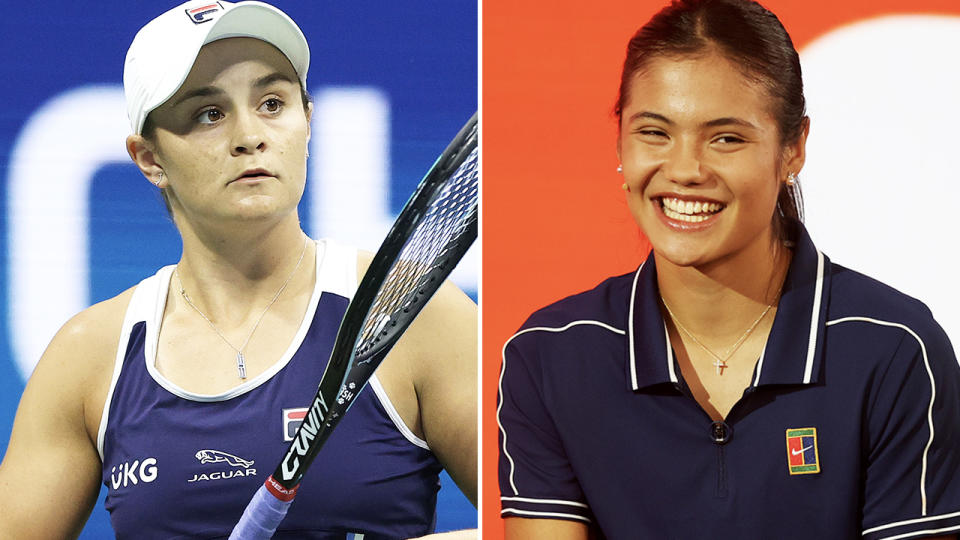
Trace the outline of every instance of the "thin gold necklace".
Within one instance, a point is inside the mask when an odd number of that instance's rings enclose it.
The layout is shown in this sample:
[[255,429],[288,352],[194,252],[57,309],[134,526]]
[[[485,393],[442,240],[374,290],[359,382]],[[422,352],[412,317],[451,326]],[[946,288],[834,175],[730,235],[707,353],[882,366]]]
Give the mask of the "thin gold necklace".
[[780,294],[780,290],[778,290],[774,302],[766,306],[766,307],[757,319],[753,322],[733,345],[725,352],[723,356],[717,354],[709,348],[680,322],[665,300],[661,297],[664,305],[672,319],[681,330],[685,333],[700,347],[717,360],[712,364],[716,367],[717,375],[723,376],[723,370],[728,367],[727,360],[740,348],[747,338],[755,329],[761,321],[777,302]]
[[295,267],[286,279],[274,296],[261,313],[257,320],[248,334],[242,345],[238,348],[233,345],[218,328],[191,300],[185,291],[177,267],[174,272],[177,278],[181,295],[189,306],[193,308],[210,326],[223,341],[236,352],[236,359],[239,379],[246,379],[245,359],[243,351],[247,345],[267,312],[278,299],[300,267],[305,254],[307,243],[307,238],[305,235],[303,247]]

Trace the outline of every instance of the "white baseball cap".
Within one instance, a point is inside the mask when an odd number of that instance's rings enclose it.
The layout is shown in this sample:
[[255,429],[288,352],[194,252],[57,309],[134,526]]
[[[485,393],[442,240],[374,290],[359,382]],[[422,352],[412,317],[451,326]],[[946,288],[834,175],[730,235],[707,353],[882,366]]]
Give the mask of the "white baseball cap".
[[249,37],[259,39],[273,45],[285,55],[298,75],[302,87],[306,89],[306,77],[309,65],[309,50],[305,37],[297,25],[282,11],[263,2],[253,1],[232,2],[203,0],[190,0],[162,14],[140,29],[129,48],[126,56],[123,79],[128,116],[133,133],[141,134],[147,115],[175,94],[188,76],[201,47],[216,40],[234,37]]

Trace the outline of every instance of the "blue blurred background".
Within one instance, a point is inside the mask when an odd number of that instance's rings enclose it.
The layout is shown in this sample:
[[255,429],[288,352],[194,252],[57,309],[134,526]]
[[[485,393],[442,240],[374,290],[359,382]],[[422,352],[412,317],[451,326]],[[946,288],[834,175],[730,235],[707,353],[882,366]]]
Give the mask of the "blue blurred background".
[[[125,51],[139,27],[179,2],[124,2],[109,0],[92,3],[57,0],[6,10],[0,22],[0,78],[3,82],[0,123],[0,448],[5,449],[24,381],[55,330],[73,314],[91,304],[113,296],[180,257],[180,240],[155,191],[127,159],[123,140],[129,130],[122,101],[121,80]],[[329,236],[373,250],[427,168],[477,107],[477,3],[468,1],[423,0],[415,2],[281,0],[274,3],[300,24],[313,53],[307,85],[316,102],[307,189],[299,211],[305,230],[315,238]],[[438,510],[438,530],[476,526],[476,512],[445,475]],[[101,498],[80,538],[105,538],[113,536]],[[475,247],[453,278],[476,300],[477,256]]]

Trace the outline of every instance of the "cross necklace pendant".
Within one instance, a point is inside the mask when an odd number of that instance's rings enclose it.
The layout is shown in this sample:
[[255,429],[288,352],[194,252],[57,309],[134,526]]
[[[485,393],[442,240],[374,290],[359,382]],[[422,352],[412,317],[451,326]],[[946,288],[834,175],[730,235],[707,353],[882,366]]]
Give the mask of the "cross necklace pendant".
[[[757,319],[753,322],[733,345],[725,352],[723,356],[719,355],[709,348],[680,322],[674,314],[665,300],[661,299],[664,306],[678,328],[689,337],[701,348],[715,358],[715,362],[712,365],[716,367],[717,376],[722,376],[725,370],[728,366],[727,362],[751,334],[770,310],[776,302],[768,305],[766,307]],[[778,290],[776,297],[779,298],[780,291]]]
[[724,360],[717,358],[713,365],[716,367],[717,375],[723,376],[723,370],[727,368],[728,366]]

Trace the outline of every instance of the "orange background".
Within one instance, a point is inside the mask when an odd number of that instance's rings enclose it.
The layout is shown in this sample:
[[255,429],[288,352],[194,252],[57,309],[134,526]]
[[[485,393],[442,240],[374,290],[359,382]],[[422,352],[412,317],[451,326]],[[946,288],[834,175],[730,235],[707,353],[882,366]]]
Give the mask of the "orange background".
[[[483,365],[482,382],[482,523],[484,539],[502,539],[497,478],[497,448],[496,399],[502,344],[534,310],[574,292],[590,288],[607,276],[629,272],[641,262],[650,248],[628,213],[621,191],[615,151],[616,121],[612,113],[627,41],[667,0],[627,0],[535,2],[531,0],[483,0],[482,39],[483,256],[481,293]],[[960,3],[955,0],[805,0],[769,0],[763,3],[780,17],[798,49],[830,30],[853,21],[893,13],[960,13]]]

